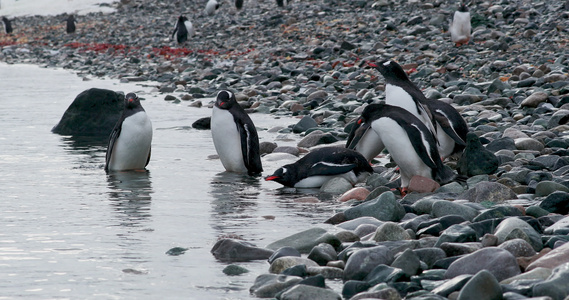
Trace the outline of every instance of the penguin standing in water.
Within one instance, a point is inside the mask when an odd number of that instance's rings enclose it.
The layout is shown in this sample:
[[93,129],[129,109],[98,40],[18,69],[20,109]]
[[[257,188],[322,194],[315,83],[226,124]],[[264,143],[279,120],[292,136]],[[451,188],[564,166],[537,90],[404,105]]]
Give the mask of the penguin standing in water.
[[449,31],[451,35],[451,40],[457,45],[455,46],[460,46],[468,43],[470,39],[471,35],[471,23],[470,14],[465,4],[461,3],[458,10],[454,13],[453,18],[451,22],[449,27]]
[[4,33],[7,34],[12,34],[13,30],[13,28],[11,22],[8,18],[4,17],[2,17],[2,20],[4,29]]
[[218,93],[212,113],[211,122],[211,129],[214,146],[225,169],[230,172],[241,173],[246,173],[252,176],[259,175],[263,170],[260,156],[259,141],[256,129],[251,119],[241,106],[237,102],[234,94],[229,91],[223,90]]
[[377,64],[369,64],[379,70],[386,80],[386,85],[385,89],[386,95],[386,104],[401,107],[411,113],[423,122],[434,136],[442,158],[445,158],[464,149],[466,133],[468,132],[467,124],[457,111],[451,105],[438,100],[431,100],[426,98],[422,92],[409,78],[401,66],[395,62],[387,60]]
[[187,39],[193,35],[194,35],[195,31],[192,22],[186,17],[182,15],[178,18],[175,27],[171,37],[172,39],[176,38],[176,41],[180,44],[184,43]]
[[145,168],[150,159],[151,153],[152,131],[152,125],[150,120],[141,104],[139,99],[135,93],[128,93],[125,98],[125,105],[122,114],[110,135],[106,156],[105,172],[116,171],[141,170]]
[[399,107],[382,103],[378,104],[371,104],[366,107],[358,121],[363,124],[367,124],[379,137],[394,161],[400,169],[401,179],[401,192],[405,195],[410,180],[413,176],[417,175],[433,179],[442,184],[448,183],[456,179],[457,175],[448,167],[444,165],[439,155],[435,139],[426,126],[417,118],[406,110]]
[[73,15],[69,15],[66,21],[66,31],[68,34],[73,33],[76,31],[76,20]]
[[208,1],[206,4],[205,13],[209,16],[213,15],[215,12],[220,6],[220,4],[215,0],[208,0]]
[[369,174],[373,173],[373,169],[362,155],[356,151],[340,147],[324,147],[313,150],[294,163],[285,165],[278,169],[271,175],[265,178],[266,181],[274,181],[288,187],[303,188],[318,188],[334,177],[342,177],[348,180],[353,185],[364,180]]

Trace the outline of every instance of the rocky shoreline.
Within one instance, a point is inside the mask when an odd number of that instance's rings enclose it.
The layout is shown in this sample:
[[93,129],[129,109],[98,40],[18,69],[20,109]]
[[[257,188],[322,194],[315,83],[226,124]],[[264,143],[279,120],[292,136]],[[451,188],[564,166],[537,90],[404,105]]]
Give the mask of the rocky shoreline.
[[[205,1],[197,7],[186,7],[182,1],[130,1],[116,4],[117,13],[79,16],[76,34],[65,34],[65,16],[30,16],[15,19],[13,36],[0,35],[0,62],[26,63],[77,70],[79,76],[115,78],[124,81],[158,81],[157,91],[163,94],[165,101],[201,106],[201,98],[213,96],[219,89],[232,89],[249,112],[304,116],[296,127],[281,130],[300,134],[299,148],[341,143],[346,139],[350,121],[360,113],[364,104],[383,99],[383,79],[375,70],[361,66],[362,61],[393,59],[402,64],[412,80],[422,88],[427,97],[452,103],[467,121],[471,132],[469,146],[461,160],[446,162],[470,178],[464,183],[451,183],[440,187],[419,185],[415,188],[429,192],[411,193],[402,198],[390,190],[396,166],[378,164],[366,184],[351,190],[340,182],[326,189],[337,192],[340,212],[329,219],[327,227],[311,229],[265,246],[223,238],[211,251],[221,261],[232,263],[229,275],[241,272],[237,262],[269,258],[268,274],[260,274],[250,290],[253,296],[295,300],[301,295],[315,299],[404,299],[565,299],[569,294],[569,185],[568,169],[569,64],[569,1],[473,1],[471,8],[473,28],[472,43],[458,48],[449,40],[448,22],[457,5],[452,1],[352,1],[294,1],[280,9],[273,1],[247,2],[240,12],[227,2],[212,16],[204,15]],[[168,38],[180,12],[188,14],[198,34],[180,46]],[[342,291],[325,289],[329,282],[342,282]]]

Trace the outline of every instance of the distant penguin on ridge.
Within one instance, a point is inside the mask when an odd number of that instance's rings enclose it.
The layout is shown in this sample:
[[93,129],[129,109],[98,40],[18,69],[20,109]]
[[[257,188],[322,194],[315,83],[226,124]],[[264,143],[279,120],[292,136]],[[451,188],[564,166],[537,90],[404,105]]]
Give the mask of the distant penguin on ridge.
[[76,31],[76,23],[75,25],[76,20],[73,15],[69,15],[66,21],[66,31],[68,34],[73,33]]
[[215,0],[208,0],[208,1],[206,4],[205,13],[209,16],[213,15],[215,12],[220,6],[220,4]]
[[235,0],[235,3],[236,9],[240,10],[241,8],[242,10],[243,4],[244,1],[242,0]]
[[228,172],[242,173],[246,173],[252,176],[259,175],[263,170],[260,156],[259,141],[256,129],[252,121],[246,112],[237,102],[234,94],[230,91],[222,90],[217,95],[216,101],[212,111],[211,124],[211,132],[215,148],[224,167]]
[[435,138],[421,121],[408,111],[400,107],[390,105],[383,103],[371,104],[365,107],[358,122],[363,123],[368,123],[371,128],[379,137],[381,141],[390,154],[393,161],[397,164],[400,169],[401,179],[401,190],[402,194],[406,193],[409,182],[413,176],[417,175],[429,178],[435,180],[441,184],[446,184],[456,179],[457,175],[447,166],[443,164],[438,151]]
[[4,29],[4,33],[7,34],[12,34],[13,30],[13,28],[10,20],[4,16],[2,19]]
[[171,37],[173,40],[175,36],[175,38],[178,43],[181,44],[188,40],[188,38],[194,35],[195,31],[192,22],[186,17],[182,15],[178,17],[178,19]]
[[139,170],[144,169],[149,162],[151,154],[152,130],[152,124],[140,102],[138,96],[134,93],[128,93],[125,98],[124,109],[110,136],[106,156],[105,172],[116,171]]
[[288,187],[303,188],[318,188],[334,177],[341,177],[346,179],[353,185],[364,180],[373,172],[372,168],[364,157],[359,152],[341,147],[330,146],[315,149],[310,152],[292,164],[285,165],[276,170],[273,174],[265,178],[266,181],[274,181]]
[[470,39],[471,35],[471,23],[470,14],[465,4],[461,3],[458,10],[454,14],[449,27],[449,31],[451,35],[451,40],[457,45],[455,46],[460,46],[468,43]]

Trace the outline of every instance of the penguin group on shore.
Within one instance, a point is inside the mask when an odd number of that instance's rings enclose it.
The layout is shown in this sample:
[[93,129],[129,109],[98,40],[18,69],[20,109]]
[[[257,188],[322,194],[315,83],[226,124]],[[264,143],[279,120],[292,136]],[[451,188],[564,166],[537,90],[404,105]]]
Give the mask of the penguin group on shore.
[[378,64],[367,63],[376,69],[385,77],[385,103],[368,105],[356,120],[348,137],[346,147],[359,151],[370,161],[382,151],[386,149],[400,169],[401,175],[401,189],[402,194],[406,193],[409,182],[413,176],[418,175],[435,180],[441,184],[445,184],[456,179],[456,174],[443,164],[443,159],[461,152],[466,145],[467,124],[452,105],[438,100],[427,99],[419,88],[409,80],[408,76],[400,65],[393,61],[386,60]]

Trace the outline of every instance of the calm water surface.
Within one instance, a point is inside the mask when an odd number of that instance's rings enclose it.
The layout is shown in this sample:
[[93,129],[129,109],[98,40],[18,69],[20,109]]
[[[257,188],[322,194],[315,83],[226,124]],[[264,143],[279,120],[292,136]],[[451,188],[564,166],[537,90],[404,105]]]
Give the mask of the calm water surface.
[[[0,64],[0,218],[0,299],[44,299],[48,298],[65,299],[248,299],[250,287],[257,275],[268,272],[269,264],[264,261],[239,264],[252,271],[240,276],[230,277],[221,273],[226,264],[216,261],[209,251],[220,236],[238,236],[259,246],[264,246],[278,239],[319,224],[333,213],[334,205],[328,201],[317,204],[299,204],[292,202],[297,195],[282,193],[276,183],[223,172],[221,162],[207,158],[215,152],[209,131],[192,130],[191,124],[199,118],[212,115],[209,108],[190,108],[186,102],[175,104],[164,101],[164,95],[151,92],[151,88],[109,80],[84,80],[65,70],[42,69],[36,66]],[[92,87],[104,88],[126,92],[136,91],[144,99],[142,103],[153,122],[154,132],[151,160],[146,172],[129,172],[107,175],[103,169],[106,144],[57,135],[50,132],[77,94]],[[256,126],[264,128],[295,123],[294,119],[275,119],[270,115],[252,114]],[[262,129],[259,133],[261,140],[274,141],[282,136]],[[169,256],[164,253],[172,247],[190,248],[182,256]],[[264,165],[266,176],[284,162],[272,162]]]

